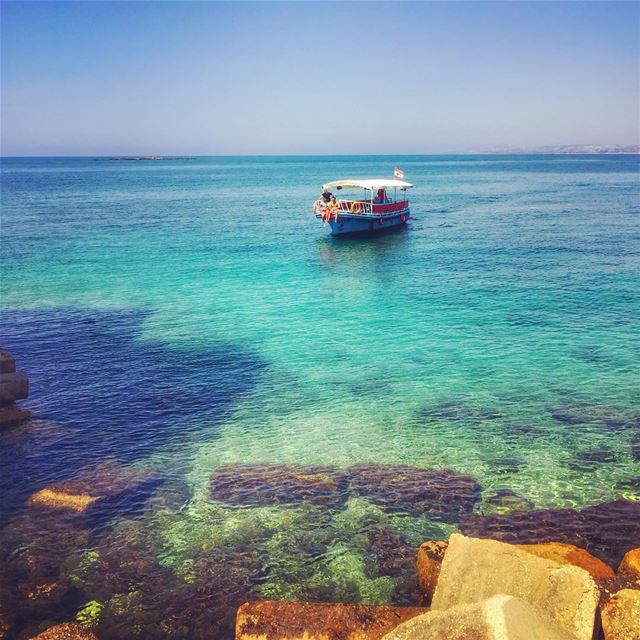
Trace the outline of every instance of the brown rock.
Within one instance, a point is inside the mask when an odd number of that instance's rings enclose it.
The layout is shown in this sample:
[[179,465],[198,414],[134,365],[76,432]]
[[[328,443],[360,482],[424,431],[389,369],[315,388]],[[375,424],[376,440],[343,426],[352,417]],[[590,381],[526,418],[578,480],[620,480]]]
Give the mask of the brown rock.
[[12,427],[26,420],[31,417],[31,413],[29,410],[23,409],[13,404],[0,407],[0,428],[8,427]]
[[23,373],[0,373],[0,405],[6,405],[18,400],[27,398],[29,389],[28,380],[27,376]]
[[238,610],[236,621],[236,640],[378,640],[402,622],[425,612],[426,608],[355,605],[275,601],[257,601],[244,604]]
[[346,498],[346,479],[344,471],[331,467],[264,464],[229,464],[215,469],[210,478],[210,495],[212,499],[232,504],[257,504],[262,505],[296,503],[300,502],[327,505],[341,504]]
[[431,611],[403,623],[385,636],[383,640],[576,640],[571,634],[552,620],[545,617],[533,606],[517,598],[503,595],[496,595],[489,599],[471,604],[454,606],[444,611]]
[[558,542],[550,542],[548,543],[529,544],[515,545],[519,548],[536,556],[562,564],[567,564],[579,567],[590,573],[593,578],[612,578],[615,574],[612,568],[597,558],[593,556],[585,550],[570,544]]
[[15,619],[15,615],[3,600],[3,596],[0,592],[0,640],[4,640],[7,638]]
[[472,476],[460,474],[447,469],[441,470],[427,469],[404,465],[386,465],[369,463],[355,465],[348,469],[350,490],[366,498],[388,511],[410,513],[416,515],[426,515],[431,518],[456,523],[462,514],[471,512],[480,497],[481,487]]
[[32,640],[98,640],[98,638],[90,631],[78,624],[74,623],[63,623],[49,628],[31,639]]
[[14,357],[8,352],[1,348],[0,349],[0,374],[9,373],[14,373],[16,370],[16,365]]
[[635,548],[626,553],[618,569],[618,573],[628,573],[636,575],[640,577],[640,548]]
[[640,590],[623,589],[606,602],[602,609],[601,614],[605,640],[640,640]]
[[640,546],[640,502],[621,499],[615,501],[588,507],[579,511],[571,509],[539,509],[530,511],[488,515],[463,514],[459,526],[461,531],[466,535],[483,538],[490,538],[512,543],[531,543],[560,541],[573,544],[588,551],[611,566],[617,566],[628,549]]
[[591,640],[598,597],[598,589],[592,577],[581,568],[569,565],[562,565],[530,554],[512,545],[490,540],[468,538],[458,534],[452,534],[444,558],[432,604],[432,610],[442,610],[456,605],[469,604],[490,598],[495,595],[504,594],[519,598],[537,608],[541,614],[553,620],[580,640]]
[[425,604],[430,604],[434,594],[438,579],[442,562],[449,543],[445,541],[426,541],[419,547],[417,558],[418,582],[419,586],[425,597]]
[[124,507],[125,497],[146,491],[157,485],[159,481],[156,476],[144,470],[128,468],[115,461],[106,461],[95,466],[87,467],[71,480],[54,483],[33,494],[26,503],[30,506],[68,513],[85,514],[93,507],[116,504]]

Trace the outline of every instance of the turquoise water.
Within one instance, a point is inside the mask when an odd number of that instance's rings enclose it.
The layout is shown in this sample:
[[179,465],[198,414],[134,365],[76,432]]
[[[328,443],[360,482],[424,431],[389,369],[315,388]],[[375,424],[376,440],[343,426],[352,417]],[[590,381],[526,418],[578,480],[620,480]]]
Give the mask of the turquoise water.
[[[209,475],[223,464],[254,463],[349,466],[364,462],[451,470],[473,476],[484,489],[475,512],[494,510],[485,496],[507,488],[532,508],[579,508],[624,497],[639,500],[638,465],[630,445],[640,430],[639,340],[640,190],[638,156],[413,156],[387,157],[200,158],[185,160],[119,162],[96,159],[6,159],[2,160],[2,343],[31,376],[33,428],[2,435],[4,517],[8,528],[25,516],[22,505],[32,491],[74,474],[85,464],[111,456],[130,466],[159,469],[168,481],[139,515],[113,515],[112,530],[92,540],[83,553],[99,553],[118,526],[143,524],[159,567],[174,579],[193,582],[202,550],[224,549],[259,567],[246,579],[259,597],[330,597],[369,602],[402,601],[396,576],[368,568],[366,531],[372,519],[414,545],[426,537],[444,537],[457,526],[408,513],[390,513],[355,495],[337,512],[306,505],[233,507],[208,499]],[[412,223],[401,232],[370,239],[333,238],[309,211],[322,183],[336,178],[387,175],[397,163],[412,183]],[[101,601],[103,635],[116,638],[134,608],[80,580],[80,601]],[[316,552],[303,551],[300,539],[322,538]],[[82,603],[78,600],[67,608],[74,615]]]

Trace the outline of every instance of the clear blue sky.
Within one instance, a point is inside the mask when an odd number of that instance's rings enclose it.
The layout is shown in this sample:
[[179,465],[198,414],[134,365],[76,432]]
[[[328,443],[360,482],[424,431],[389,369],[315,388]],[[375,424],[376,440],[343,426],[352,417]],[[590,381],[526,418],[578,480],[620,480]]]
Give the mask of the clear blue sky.
[[2,47],[2,154],[7,155],[422,153],[477,150],[500,145],[521,146],[593,143],[634,144],[640,139],[640,5],[635,2],[245,2],[1,2]]

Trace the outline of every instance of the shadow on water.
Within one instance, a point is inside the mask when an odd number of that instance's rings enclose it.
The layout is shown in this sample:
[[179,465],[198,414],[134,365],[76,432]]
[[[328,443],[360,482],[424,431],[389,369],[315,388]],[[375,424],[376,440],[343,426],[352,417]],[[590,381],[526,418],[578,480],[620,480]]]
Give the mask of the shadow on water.
[[82,467],[107,457],[116,458],[125,463],[140,461],[162,447],[180,445],[205,430],[209,438],[218,424],[231,412],[237,399],[252,388],[266,363],[249,352],[237,346],[219,346],[194,349],[173,349],[158,343],[137,341],[141,325],[148,314],[144,312],[90,313],[68,309],[51,311],[21,311],[3,313],[0,324],[3,346],[15,355],[20,369],[30,376],[31,398],[26,404],[34,413],[35,424],[0,435],[0,491],[3,495],[0,518],[4,519],[20,506],[31,492],[53,481],[69,478]]

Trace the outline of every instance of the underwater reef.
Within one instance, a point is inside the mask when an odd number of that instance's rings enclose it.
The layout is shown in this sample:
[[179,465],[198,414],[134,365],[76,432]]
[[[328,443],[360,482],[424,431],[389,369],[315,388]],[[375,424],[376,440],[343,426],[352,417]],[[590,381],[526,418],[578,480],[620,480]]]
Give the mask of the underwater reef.
[[579,510],[569,509],[539,509],[527,511],[515,511],[511,513],[486,515],[470,514],[462,516],[459,524],[460,530],[466,535],[495,539],[511,543],[558,542],[565,542],[580,546],[611,565],[617,565],[628,550],[634,547],[640,546],[640,503],[621,499]]

